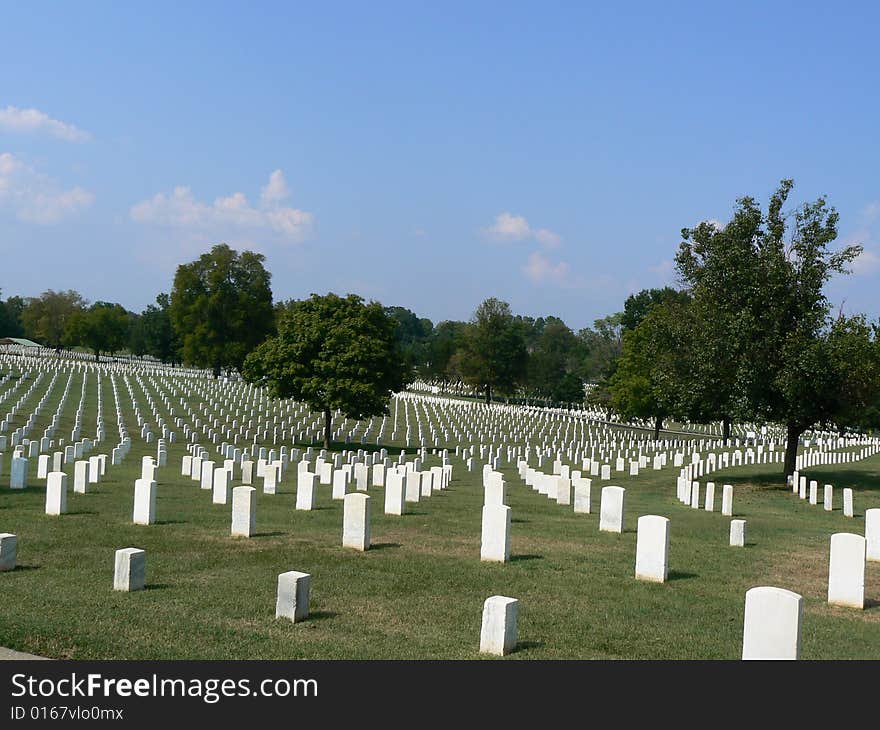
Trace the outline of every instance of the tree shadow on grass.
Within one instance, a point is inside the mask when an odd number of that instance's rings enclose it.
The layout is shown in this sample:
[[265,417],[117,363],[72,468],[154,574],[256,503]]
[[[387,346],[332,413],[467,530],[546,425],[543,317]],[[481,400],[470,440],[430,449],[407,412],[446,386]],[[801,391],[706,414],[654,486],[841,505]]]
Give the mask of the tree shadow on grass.
[[252,538],[271,537],[277,537],[285,535],[286,533],[279,531],[273,531],[271,532],[262,532],[251,535]]
[[170,584],[160,583],[151,583],[145,585],[143,590],[147,591],[156,590],[163,590],[172,587]]
[[391,548],[399,548],[402,546],[400,543],[387,542],[383,543],[371,543],[369,550],[381,550]]
[[700,576],[698,574],[681,571],[669,571],[667,575],[667,581],[684,580],[693,578],[697,578]]
[[154,522],[155,525],[167,525],[184,524],[188,524],[188,521],[184,520],[162,520]]
[[38,570],[42,568],[42,566],[34,565],[16,565],[12,572],[25,572],[29,571]]
[[510,557],[509,562],[517,562],[524,561],[539,560],[544,559],[543,556],[534,554],[524,554],[520,555],[514,555]]

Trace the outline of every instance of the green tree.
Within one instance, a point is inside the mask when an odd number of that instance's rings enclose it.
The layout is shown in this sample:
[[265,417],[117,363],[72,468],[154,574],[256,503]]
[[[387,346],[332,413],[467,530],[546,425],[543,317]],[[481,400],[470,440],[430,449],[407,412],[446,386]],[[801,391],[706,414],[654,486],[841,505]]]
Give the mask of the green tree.
[[457,321],[442,321],[433,328],[427,347],[425,373],[427,377],[439,380],[446,381],[453,376],[453,370],[450,366],[456,353],[462,345],[466,323]]
[[79,293],[73,290],[56,292],[52,290],[48,290],[38,297],[29,299],[22,311],[21,317],[27,337],[45,346],[59,350],[65,346],[65,336],[69,319],[76,313],[85,309],[86,302]]
[[653,306],[672,300],[684,300],[688,298],[688,294],[667,286],[662,288],[645,289],[635,294],[631,294],[625,301],[621,319],[621,325],[624,331],[635,329],[648,313]]
[[160,293],[156,298],[156,303],[148,305],[140,316],[140,326],[144,340],[145,353],[157,358],[164,363],[174,363],[179,361],[179,340],[172,324],[170,312],[170,296],[166,293]]
[[97,361],[101,353],[113,353],[124,347],[128,340],[130,317],[126,309],[118,304],[99,301],[87,309],[78,311],[71,315],[67,322],[64,339],[65,344],[85,346],[92,350]]
[[480,304],[465,331],[460,352],[459,367],[463,378],[468,384],[485,390],[486,402],[490,403],[493,390],[509,395],[524,378],[526,373],[527,355],[522,326],[514,320],[507,303],[491,297]]
[[[847,272],[847,265],[862,252],[860,246],[848,246],[834,252],[829,248],[837,236],[838,213],[821,197],[788,213],[782,212],[794,183],[784,179],[770,200],[766,214],[761,212],[752,198],[741,198],[733,223],[744,229],[721,237],[707,229],[685,237],[677,258],[679,270],[698,301],[715,293],[724,298],[721,332],[726,335],[728,351],[716,350],[716,357],[730,357],[722,367],[729,370],[729,381],[719,387],[730,394],[741,412],[746,411],[761,419],[784,423],[787,433],[784,474],[793,473],[799,440],[805,430],[835,414],[834,394],[839,392],[841,374],[829,359],[831,327],[829,317],[830,306],[823,287],[834,274]],[[705,328],[708,323],[703,309],[700,314],[700,327]],[[727,251],[718,243],[725,242],[736,250]]]
[[[582,400],[583,396],[582,380],[574,374],[583,354],[581,343],[567,325],[560,319],[551,317],[545,320],[541,332],[529,354],[528,363],[528,382],[531,389],[542,397],[558,402],[563,401],[567,402]],[[574,398],[560,397],[575,394]]]
[[761,260],[755,254],[762,231],[763,215],[752,197],[740,198],[732,219],[723,227],[704,221],[692,229],[682,229],[683,239],[676,257],[677,270],[693,298],[693,312],[697,322],[693,332],[692,345],[695,351],[687,411],[689,418],[697,422],[722,421],[722,440],[729,441],[732,422],[736,419],[751,419],[755,410],[747,392],[752,368],[749,352],[753,345],[756,324],[752,317],[755,288],[761,277]]
[[653,306],[635,329],[624,332],[622,352],[615,370],[609,379],[611,405],[626,418],[652,419],[654,423],[654,440],[658,439],[664,420],[679,411],[683,392],[687,387],[687,376],[692,358],[690,343],[692,324],[688,303],[675,299]]
[[322,296],[313,294],[308,300],[289,302],[280,318],[277,336],[272,337],[259,346],[246,358],[242,373],[247,382],[266,386],[273,397],[300,399],[324,415],[324,446],[330,449],[332,410],[340,410],[349,418],[357,419],[388,413],[389,396],[405,387],[408,371],[402,357],[396,331],[396,321],[386,314],[379,302],[364,303],[361,297],[351,294],[344,298],[332,293]]
[[413,312],[403,307],[385,307],[385,313],[395,320],[397,337],[400,343],[402,355],[408,367],[414,369],[423,370],[428,354],[433,325],[430,319],[420,318]]
[[225,244],[218,244],[194,262],[178,266],[175,276],[169,310],[171,321],[180,343],[184,359],[197,366],[211,367],[216,378],[223,369],[240,369],[247,354],[274,332],[275,322],[269,274],[263,266],[265,256],[249,251],[238,253]]
[[5,301],[0,301],[0,337],[8,337],[19,338],[24,337],[24,330],[21,319],[23,308],[24,310],[25,302],[20,296],[8,297]]

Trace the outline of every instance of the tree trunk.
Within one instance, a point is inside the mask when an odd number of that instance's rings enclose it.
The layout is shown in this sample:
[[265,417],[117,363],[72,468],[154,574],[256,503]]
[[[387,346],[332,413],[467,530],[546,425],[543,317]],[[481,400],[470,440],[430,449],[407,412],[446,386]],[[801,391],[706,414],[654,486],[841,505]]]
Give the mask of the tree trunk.
[[213,369],[213,377],[218,379],[221,371],[221,367],[220,364],[214,364]]
[[726,415],[722,417],[723,432],[722,435],[723,444],[727,446],[730,439],[731,425],[731,419]]
[[787,424],[787,439],[784,463],[784,476],[787,477],[793,474],[795,468],[799,439],[805,428],[791,422]]
[[98,362],[99,362],[99,351],[96,350],[94,354],[95,354],[95,361]]
[[324,433],[324,448],[329,450],[331,444],[332,418],[330,408],[325,408],[324,413],[325,424]]
[[489,404],[491,403],[491,386],[487,384],[486,389],[486,403]]
[[663,418],[659,416],[655,418],[654,433],[654,441],[659,440],[659,436],[663,423]]

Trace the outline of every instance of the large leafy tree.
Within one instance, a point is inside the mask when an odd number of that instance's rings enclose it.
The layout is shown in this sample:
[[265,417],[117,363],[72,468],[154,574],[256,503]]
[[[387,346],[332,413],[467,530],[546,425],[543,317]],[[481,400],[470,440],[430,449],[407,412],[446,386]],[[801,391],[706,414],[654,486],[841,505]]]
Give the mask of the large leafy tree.
[[65,337],[68,322],[73,315],[85,308],[86,302],[80,294],[74,290],[60,291],[48,290],[38,297],[29,299],[21,314],[21,318],[27,337],[44,345],[59,350],[66,345]]
[[762,234],[763,216],[759,207],[751,197],[740,198],[731,221],[722,228],[711,222],[703,222],[691,229],[682,229],[683,239],[676,257],[678,273],[693,297],[693,312],[698,324],[694,329],[692,343],[695,352],[687,412],[692,421],[721,420],[723,441],[728,442],[733,420],[752,418],[754,409],[748,393],[748,384],[752,376],[752,364],[749,354],[755,334],[756,323],[753,317],[755,289],[762,275],[760,258],[756,254]]
[[87,309],[75,312],[68,320],[64,336],[65,344],[85,346],[91,349],[97,361],[101,353],[112,353],[123,348],[126,344],[129,336],[130,316],[126,309],[119,304],[99,301]]
[[193,262],[179,266],[176,272],[170,300],[169,314],[185,360],[195,365],[212,368],[215,378],[224,369],[240,369],[248,353],[274,332],[275,322],[269,272],[263,267],[264,255],[248,251],[238,253],[225,244],[219,244]]
[[491,297],[480,304],[465,331],[459,359],[459,369],[465,382],[485,391],[487,403],[491,402],[492,390],[508,395],[512,393],[517,384],[523,381],[526,375],[527,353],[522,325],[514,320],[507,303]]
[[[821,197],[788,213],[783,211],[794,182],[783,179],[763,214],[752,198],[742,198],[732,222],[721,232],[704,224],[695,231],[686,232],[677,259],[678,268],[698,304],[701,359],[709,356],[719,364],[711,368],[721,379],[716,387],[704,370],[695,379],[705,387],[713,387],[719,392],[719,402],[743,413],[784,424],[788,435],[783,471],[793,472],[800,436],[815,423],[830,419],[839,408],[834,402],[849,374],[835,367],[829,355],[832,346],[829,302],[823,288],[833,274],[847,272],[847,265],[861,253],[861,246],[848,246],[836,251],[830,248],[837,236],[838,213]],[[719,338],[706,336],[706,327],[718,327]],[[713,295],[721,301],[710,305]]]
[[409,371],[403,359],[396,331],[396,320],[388,315],[378,302],[364,303],[362,298],[353,294],[343,297],[331,293],[323,296],[313,294],[309,299],[290,302],[279,317],[278,333],[256,348],[244,361],[243,376],[249,382],[266,386],[272,396],[304,401],[312,408],[323,413],[325,422],[324,447],[330,447],[333,410],[340,410],[349,418],[359,419],[387,413],[390,395],[403,388]]
[[660,304],[655,304],[637,326],[624,334],[622,352],[615,370],[609,379],[610,403],[624,416],[630,418],[651,419],[654,423],[654,440],[658,439],[664,420],[680,411],[683,395],[688,386],[688,377],[693,356],[690,345],[693,328],[693,321],[689,303],[683,299],[670,299]]

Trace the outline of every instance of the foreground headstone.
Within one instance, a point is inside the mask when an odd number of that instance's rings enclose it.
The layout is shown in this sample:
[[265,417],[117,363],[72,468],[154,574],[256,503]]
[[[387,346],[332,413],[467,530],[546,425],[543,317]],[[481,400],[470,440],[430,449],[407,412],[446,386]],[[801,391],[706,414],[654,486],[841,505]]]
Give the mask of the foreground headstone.
[[145,589],[145,550],[131,547],[122,549],[116,551],[115,556],[114,590],[130,592]]
[[52,471],[47,476],[47,480],[45,514],[56,516],[67,513],[67,490],[68,478],[67,474],[61,471]]
[[481,553],[481,561],[490,562],[507,562],[509,558],[510,530],[511,509],[507,506],[501,505],[485,505],[482,510]]
[[2,533],[0,536],[0,572],[11,571],[15,569],[17,557],[17,535],[9,533]]
[[637,525],[637,535],[635,577],[640,580],[662,583],[666,581],[668,570],[669,524],[668,518],[655,515],[646,515],[638,518]]
[[746,591],[743,636],[742,660],[795,660],[800,658],[801,628],[803,613],[803,599],[801,595],[785,589],[774,587],[756,587]]
[[347,547],[362,551],[369,549],[370,543],[370,497],[362,492],[355,492],[345,495],[343,502],[343,547]]
[[601,492],[600,511],[600,521],[599,530],[618,533],[623,533],[623,524],[625,489],[618,486],[608,486],[603,488]]
[[296,571],[289,571],[278,575],[278,580],[275,618],[286,618],[295,623],[307,618],[309,613],[310,574]]
[[518,599],[502,596],[491,596],[484,603],[482,617],[480,645],[480,652],[500,656],[511,653],[516,648],[517,639]]
[[133,523],[141,525],[152,525],[155,521],[156,481],[142,478],[135,481],[134,500]]
[[730,535],[729,542],[730,546],[741,547],[745,547],[746,533],[746,520],[735,519],[730,522]]
[[866,541],[863,536],[850,533],[836,533],[831,536],[828,588],[828,604],[864,609],[864,588]]
[[248,486],[239,486],[232,489],[232,514],[231,535],[249,537],[255,532],[255,521],[256,489]]

